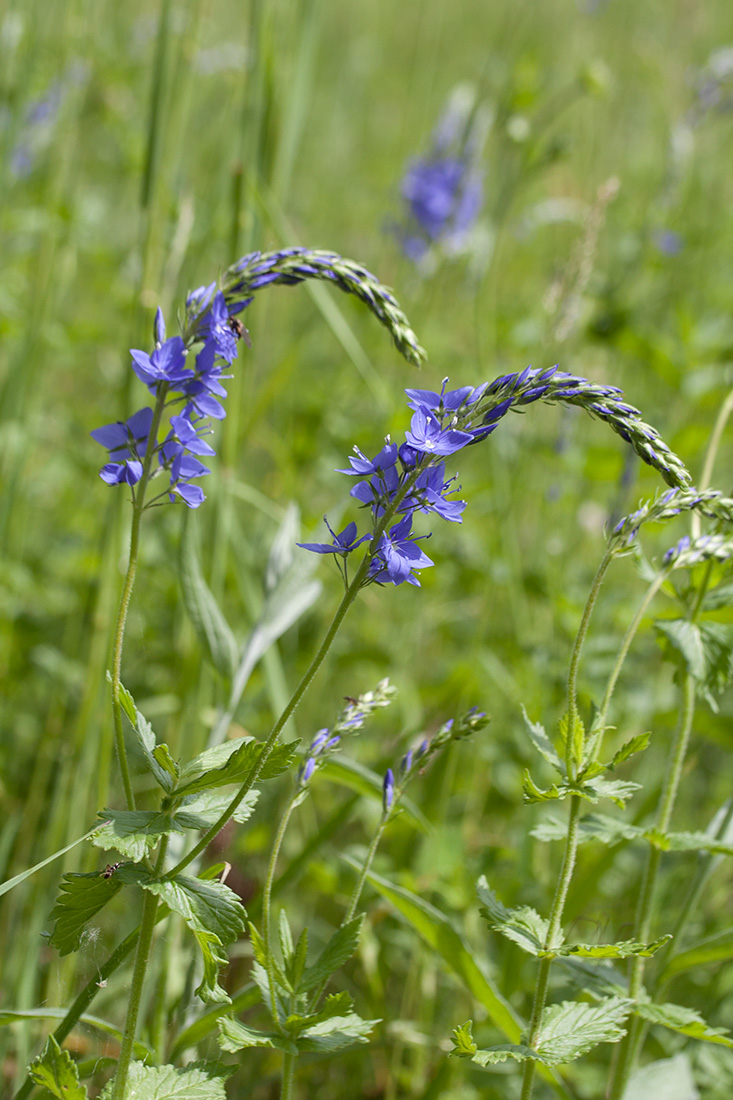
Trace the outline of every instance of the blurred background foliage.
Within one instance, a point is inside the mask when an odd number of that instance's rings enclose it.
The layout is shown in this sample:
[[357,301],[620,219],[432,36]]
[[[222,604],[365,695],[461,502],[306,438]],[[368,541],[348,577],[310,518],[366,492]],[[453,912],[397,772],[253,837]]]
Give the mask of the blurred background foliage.
[[[409,424],[403,388],[477,383],[528,365],[552,365],[622,388],[698,477],[715,415],[733,382],[733,182],[733,9],[727,0],[593,0],[340,3],[336,0],[126,0],[6,0],[0,11],[0,635],[2,804],[0,874],[4,879],[88,830],[99,807],[119,799],[105,674],[128,531],[127,503],[96,478],[103,456],[88,431],[136,410],[145,399],[129,368],[128,347],[150,348],[157,304],[172,322],[188,289],[209,281],[244,251],[298,244],[332,249],[360,261],[394,289],[430,359],[421,375],[404,363],[360,303],[305,286],[261,292],[245,316],[254,348],[240,347],[206,504],[196,516],[204,574],[241,642],[260,614],[268,549],[291,501],[301,510],[304,535],[322,537],[321,517],[355,517],[341,467],[354,443],[370,455]],[[519,808],[521,771],[530,758],[519,705],[552,728],[561,712],[568,653],[609,522],[658,488],[615,436],[576,413],[534,406],[460,458],[464,524],[435,529],[422,589],[367,590],[335,645],[328,667],[291,722],[290,735],[310,738],[352,696],[390,675],[399,699],[349,751],[377,772],[394,763],[414,737],[472,703],[490,712],[492,723],[476,742],[458,745],[410,792],[433,826],[428,834],[398,824],[381,854],[381,869],[461,919],[476,944],[487,943],[473,902],[476,873],[485,872],[505,900],[540,905],[555,874],[547,849],[525,838],[542,811]],[[442,1060],[450,1028],[477,1011],[468,996],[382,901],[374,901],[362,956],[352,976],[360,1012],[386,1020],[376,1043],[312,1074],[313,1096],[328,1072],[328,1096],[352,1095],[355,1069],[368,1096],[511,1096],[509,1081]],[[203,749],[225,689],[205,661],[181,601],[177,563],[183,508],[148,514],[122,677],[161,738],[184,755]],[[409,159],[424,152],[448,94],[462,81],[472,84],[492,119],[485,150],[485,197],[472,256],[440,257],[428,271],[402,256],[394,226],[404,217],[399,183]],[[42,946],[61,862],[4,898],[0,915],[5,970],[1,1008],[65,1004],[131,919],[119,911],[82,953],[78,973]],[[352,873],[336,859],[328,822],[342,846],[363,844],[376,807],[324,781],[299,817],[286,854],[294,869],[283,891],[295,924],[337,921]],[[653,729],[636,820],[653,806],[676,705],[671,671],[649,629],[636,643],[612,717],[622,738]],[[339,598],[339,576],[319,559],[322,598],[272,649],[254,672],[232,733],[264,735],[302,672]],[[577,938],[622,936],[632,914],[641,852],[588,848],[568,908]],[[730,694],[716,712],[700,707],[677,827],[703,828],[729,793]],[[599,690],[642,587],[633,560],[618,562],[597,614],[582,673],[586,705]],[[223,847],[245,901],[255,909],[275,804],[286,790],[272,783],[252,829],[226,833]],[[733,1008],[730,970],[716,963],[677,995],[722,1022]],[[491,941],[490,953],[503,987],[521,1010],[527,977],[515,949]],[[3,1028],[3,1076],[11,1081],[38,1044],[40,1030]],[[720,930],[731,874],[719,871],[699,916],[699,934]],[[671,860],[665,887],[671,899],[694,864],[692,855]],[[730,492],[731,440],[727,433],[712,484]],[[94,1009],[118,1018],[113,981]],[[229,974],[232,989],[246,979],[247,944]],[[95,858],[73,850],[65,868],[91,870]],[[578,1096],[597,1095],[591,1070],[578,1079]],[[97,1050],[91,1035],[79,1033],[79,1054]],[[707,1068],[710,1098],[724,1072]]]

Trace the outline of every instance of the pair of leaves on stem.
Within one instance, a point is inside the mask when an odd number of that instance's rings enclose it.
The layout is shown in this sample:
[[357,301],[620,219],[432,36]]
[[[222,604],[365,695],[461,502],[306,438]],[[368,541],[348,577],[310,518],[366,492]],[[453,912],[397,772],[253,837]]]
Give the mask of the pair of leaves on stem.
[[364,915],[356,917],[338,928],[313,963],[308,966],[308,932],[305,928],[295,945],[285,911],[280,910],[279,935],[282,965],[276,960],[255,927],[250,924],[250,933],[255,955],[252,975],[272,1016],[275,1030],[265,1031],[246,1026],[231,1017],[219,1020],[221,1048],[231,1053],[249,1047],[271,1047],[291,1055],[309,1051],[331,1052],[365,1041],[378,1020],[364,1020],[353,1011],[353,1001],[346,992],[329,995],[319,1009],[320,995],[327,981],[357,950]]
[[218,972],[228,961],[224,945],[239,939],[245,928],[246,913],[238,896],[214,877],[224,868],[220,863],[198,878],[182,875],[171,878],[157,877],[140,863],[123,863],[110,878],[103,878],[98,873],[65,875],[61,887],[61,892],[51,915],[56,922],[49,942],[63,955],[78,949],[83,939],[85,926],[118,892],[123,886],[136,885],[156,895],[168,910],[180,915],[198,943],[202,955],[204,972],[201,983],[196,991],[205,1003],[228,1003],[230,998],[218,984]]
[[646,733],[633,737],[621,747],[608,762],[602,763],[595,759],[595,753],[604,731],[601,727],[592,730],[587,738],[584,726],[577,713],[571,719],[567,714],[560,722],[560,736],[564,761],[540,723],[532,722],[524,710],[525,728],[535,748],[563,779],[545,790],[534,783],[528,770],[524,773],[523,786],[524,801],[529,804],[564,799],[572,794],[592,803],[597,803],[600,798],[608,798],[621,808],[640,786],[632,782],[606,778],[604,773],[613,770],[630,757],[648,747],[650,735]]
[[[725,1030],[712,1028],[695,1010],[674,1004],[654,1004],[643,996],[637,1003],[628,998],[620,975],[618,981],[581,982],[596,998],[595,1003],[567,1002],[550,1006],[544,1010],[534,1048],[522,1042],[499,1045],[480,1050],[473,1040],[470,1021],[453,1031],[454,1056],[471,1058],[478,1065],[485,1066],[509,1060],[522,1061],[533,1060],[550,1067],[574,1060],[602,1042],[617,1042],[625,1033],[623,1023],[632,1012],[649,1021],[690,1037],[731,1047],[733,1043]],[[623,941],[611,944],[559,943],[547,946],[548,922],[529,906],[506,908],[482,877],[477,884],[482,913],[491,927],[530,954],[540,958],[559,958],[576,967],[578,960],[598,960],[621,959],[632,956],[651,957],[671,939],[668,934],[648,944],[631,941]]]
[[[131,695],[121,687],[121,702],[132,726],[149,770],[164,792],[160,810],[104,811],[100,816],[105,820],[91,841],[103,850],[114,849],[127,859],[109,876],[94,874],[65,874],[52,916],[56,923],[50,941],[64,955],[79,948],[86,924],[125,886],[136,885],[156,895],[170,910],[180,915],[196,939],[203,958],[204,977],[197,991],[205,1002],[228,1002],[228,996],[217,982],[218,969],[228,961],[224,946],[237,939],[244,929],[246,913],[237,895],[220,882],[212,881],[222,869],[222,865],[197,878],[182,875],[157,877],[145,863],[147,854],[166,834],[209,829],[233,803],[233,795],[219,788],[243,783],[258,770],[261,780],[280,774],[291,764],[298,744],[276,745],[263,762],[263,744],[252,739],[229,741],[204,752],[183,767],[173,759],[166,745],[157,745],[151,726],[138,710]],[[259,791],[250,788],[230,814],[238,822],[246,821],[255,807]]]

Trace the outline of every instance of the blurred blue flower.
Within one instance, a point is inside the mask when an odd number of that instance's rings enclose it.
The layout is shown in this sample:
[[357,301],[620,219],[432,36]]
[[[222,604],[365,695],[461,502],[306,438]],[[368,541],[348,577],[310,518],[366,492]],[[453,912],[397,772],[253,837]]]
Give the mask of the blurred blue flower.
[[394,230],[407,257],[417,263],[421,261],[432,246],[438,244],[449,254],[464,250],[483,203],[483,169],[481,157],[488,124],[486,111],[477,104],[475,92],[467,86],[459,86],[453,92],[432,136],[430,148],[426,155],[411,159],[401,185],[401,195],[406,207],[406,223]]

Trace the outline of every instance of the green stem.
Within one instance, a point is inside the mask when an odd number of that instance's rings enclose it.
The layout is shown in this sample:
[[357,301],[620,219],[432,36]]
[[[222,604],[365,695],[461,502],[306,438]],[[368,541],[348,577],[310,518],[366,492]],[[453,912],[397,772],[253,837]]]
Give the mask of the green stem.
[[[579,795],[572,795],[571,799],[563,861],[553,899],[544,948],[550,950],[560,944],[562,917],[576,861],[579,838],[579,826],[581,799]],[[552,957],[545,957],[540,960],[528,1036],[528,1044],[533,1050],[538,1039],[542,1016],[545,1006],[549,975]],[[532,1094],[536,1063],[532,1060],[527,1060],[524,1065],[521,1100],[530,1100]]]
[[669,575],[669,569],[658,575],[649,586],[628,628],[619,648],[595,722],[595,728],[597,735],[594,741],[593,757],[594,761],[599,754],[606,720],[612,697],[621,671],[631,646],[646,613],[655,596]]
[[346,589],[322,643],[308,668],[272,729],[255,764],[225,810],[189,853],[185,856],[167,873],[166,878],[171,879],[192,862],[212,841],[228,821],[257,779],[271,753],[274,749],[280,734],[310,686],[321,666],[345,617],[355,600],[367,577],[372,558],[376,552],[383,533],[421,473],[430,463],[429,456],[425,461],[417,464],[413,472],[393,498],[374,530],[369,551],[363,558],[353,579]]
[[[724,430],[728,420],[733,412],[733,391],[731,391],[721,407],[711,435],[699,484],[701,490],[707,489],[710,483],[715,462]],[[697,512],[693,512],[691,523],[692,534],[693,540],[700,535],[701,527],[701,518]]]
[[[126,1019],[112,1094],[112,1100],[124,1100],[129,1067],[133,1054],[139,1012],[154,929],[157,922],[158,896],[147,889],[144,893],[142,916],[130,987]],[[159,874],[164,864],[169,839],[167,834],[162,838],[155,866],[154,873]]]
[[572,755],[575,727],[579,717],[577,703],[577,681],[580,657],[584,642],[587,635],[591,616],[606,573],[613,558],[612,550],[607,550],[596,572],[576,636],[569,666],[567,690],[568,698],[568,725],[566,743],[566,764],[569,779],[576,779],[575,768]]
[[[660,798],[654,830],[664,833],[668,829],[675,802],[690,736],[695,706],[695,682],[689,671],[684,678],[682,688],[682,700],[672,755]],[[649,938],[654,912],[654,905],[661,854],[661,850],[652,844],[649,850],[637,912],[634,938],[645,943]],[[618,1058],[615,1064],[610,1086],[610,1100],[620,1100],[632,1069],[639,1046],[643,1024],[639,1017],[633,1016],[630,1021],[627,1034],[620,1044]],[[629,996],[636,1001],[642,991],[645,960],[638,956],[631,963],[629,985]]]
[[291,1100],[295,1065],[295,1055],[285,1053],[283,1060],[283,1068],[281,1086],[281,1095],[280,1100]]
[[221,815],[189,853],[185,855],[165,877],[171,879],[192,862],[212,841],[228,821],[255,782],[276,744],[278,736],[305,694],[321,666],[349,609],[353,603],[366,576],[370,558],[366,554],[352,582],[346,590],[322,643],[303,677],[293,693],[287,705],[275,723],[256,762],[245,780]]
[[127,571],[122,591],[115,629],[112,665],[112,702],[116,749],[128,809],[135,810],[135,799],[131,784],[129,768],[124,740],[121,697],[121,664],[126,622],[137,569],[141,521],[144,508],[145,493],[151,474],[152,463],[157,441],[157,436],[165,404],[167,385],[162,385],[158,392],[143,462],[143,471],[133,502],[133,514],[130,537],[130,547]]
[[268,980],[270,994],[272,1018],[275,1026],[279,1026],[279,1017],[277,1009],[275,966],[272,951],[272,889],[276,867],[285,833],[293,811],[295,807],[295,796],[289,802],[285,812],[282,816],[277,832],[270,857],[267,874],[263,890],[262,912],[263,932]]

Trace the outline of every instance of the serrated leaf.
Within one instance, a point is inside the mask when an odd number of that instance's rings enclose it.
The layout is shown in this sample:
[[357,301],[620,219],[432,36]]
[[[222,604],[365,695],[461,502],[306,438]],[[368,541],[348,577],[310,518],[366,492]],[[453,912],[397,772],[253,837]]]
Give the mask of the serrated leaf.
[[524,707],[521,708],[525,724],[525,729],[533,744],[543,757],[549,763],[563,776],[565,775],[565,767],[554,746],[547,735],[545,730],[541,723],[531,721]]
[[154,811],[108,810],[101,811],[99,816],[104,819],[104,823],[92,839],[94,846],[106,850],[114,849],[130,859],[137,862],[143,859],[146,853],[157,844],[161,836],[173,832],[184,832],[184,827],[176,822],[173,814]]
[[310,1027],[300,1035],[296,1041],[298,1050],[310,1052],[314,1051],[331,1052],[345,1048],[357,1043],[367,1043],[370,1032],[381,1020],[365,1020],[352,1012],[342,1016],[334,1016]]
[[628,982],[626,976],[610,962],[597,960],[589,961],[583,958],[558,956],[557,962],[570,976],[573,985],[578,992],[589,993],[595,998],[616,996],[626,998],[628,991]]
[[289,972],[292,987],[296,990],[300,990],[303,975],[307,962],[308,940],[308,930],[306,926],[302,931],[295,949],[293,960]]
[[[184,767],[175,792],[176,796],[187,795],[229,784],[241,783],[245,781],[257,763],[263,751],[264,743],[250,738],[228,741],[205,751]],[[296,755],[299,741],[294,741],[284,745],[279,743],[273,748],[258,777],[262,781],[278,775],[289,768]]]
[[138,709],[131,694],[124,686],[120,684],[120,702],[135,734],[147,766],[159,786],[168,793],[172,790],[178,771],[178,765],[171,755],[167,745],[156,745],[156,738],[151,725]]
[[[205,1069],[198,1063],[182,1068],[176,1068],[170,1065],[148,1066],[140,1062],[132,1062],[129,1068],[124,1100],[226,1100],[224,1079],[226,1068],[215,1062]],[[100,1094],[100,1100],[111,1100],[114,1089],[113,1078]]]
[[[558,724],[560,736],[566,759],[569,755],[573,768],[574,775],[582,766],[585,742],[585,726],[576,711],[573,717],[571,729],[570,724],[570,718],[567,713],[561,717]],[[568,751],[568,739],[570,735],[569,754]]]
[[289,1015],[283,1023],[289,1033],[295,1036],[318,1023],[337,1017],[348,1015],[353,1006],[353,1000],[348,993],[343,992],[336,994],[332,994],[327,997],[320,1011],[301,1016],[296,1014]]
[[656,1004],[649,1002],[637,1004],[634,1010],[637,1015],[652,1023],[658,1024],[692,1038],[733,1048],[733,1042],[727,1029],[712,1028],[699,1013],[692,1009],[672,1003]]
[[661,833],[655,830],[648,830],[643,834],[654,846],[664,851],[695,851],[704,850],[725,855],[733,855],[733,845],[724,843],[703,832],[693,832]]
[[105,878],[100,872],[84,873],[66,873],[60,885],[60,892],[49,917],[56,922],[49,941],[51,945],[57,948],[62,956],[78,950],[82,941],[85,926],[117,893],[122,888],[122,883],[117,876]]
[[325,981],[349,959],[357,950],[364,917],[362,914],[343,925],[334,933],[314,964],[306,968],[299,987],[301,991],[309,991]]
[[667,652],[672,655],[678,664],[692,675],[701,693],[714,710],[718,709],[715,697],[729,684],[733,675],[733,629],[730,624],[713,622],[693,623],[687,620],[660,620],[654,625],[657,632],[664,640]]
[[651,735],[648,731],[632,738],[623,745],[615,754],[607,766],[609,770],[615,769],[618,765],[637,753],[643,751],[649,746]]
[[703,604],[704,610],[717,610],[721,608],[733,606],[733,583],[723,583],[705,593]]
[[292,1055],[297,1055],[298,1049],[292,1041],[278,1033],[261,1031],[247,1026],[236,1020],[226,1017],[219,1020],[218,1024],[220,1033],[219,1044],[223,1050],[232,1053],[252,1047],[260,1047],[275,1048]]
[[477,888],[478,897],[483,904],[482,914],[487,918],[491,927],[520,946],[524,950],[536,956],[540,953],[546,941],[548,924],[535,910],[527,906],[509,909],[504,906],[489,886],[486,877],[482,876],[478,881]]
[[294,952],[294,944],[289,923],[285,909],[281,908],[279,914],[279,937],[282,956],[284,964],[287,970],[291,962]]
[[483,1067],[502,1063],[510,1060],[521,1062],[532,1060],[548,1067],[557,1064],[526,1045],[514,1044],[501,1044],[489,1048],[477,1049],[471,1058],[472,1062]]
[[[468,944],[442,912],[423,899],[372,871],[368,875],[368,879],[378,892],[389,901],[416,930],[424,941],[440,956],[466,989],[482,1004],[495,1025],[512,1041],[518,1040],[521,1033],[521,1025],[515,1012],[492,981],[477,964],[475,950]],[[347,860],[358,872],[361,868],[351,860]]]
[[668,655],[674,659],[676,663],[684,669],[688,670],[695,680],[699,682],[703,680],[705,672],[705,656],[700,628],[698,624],[685,619],[676,620],[662,620],[655,622],[654,627],[657,633],[666,643],[665,648]]
[[194,935],[201,951],[204,964],[204,978],[196,992],[207,1004],[230,999],[217,982],[218,970],[229,962],[223,945],[237,939],[244,932],[246,913],[237,895],[221,882],[201,880],[180,875],[170,880],[161,880],[144,883],[144,888],[159,896],[171,910],[179,914]]
[[528,770],[525,770],[523,777],[523,791],[524,803],[531,804],[555,800],[563,800],[567,795],[567,790],[563,787],[561,788],[554,784],[549,788],[543,789],[537,786],[532,779]]
[[591,1004],[570,1001],[550,1006],[543,1011],[536,1047],[537,1052],[542,1055],[547,1065],[559,1065],[576,1059],[602,1042],[617,1042],[626,1034],[622,1025],[628,1016],[631,1002],[625,999],[615,997]]
[[[644,830],[639,827],[629,824],[611,816],[598,813],[589,813],[583,817],[579,823],[579,839],[583,841],[598,840],[606,844],[613,845],[623,840],[640,838],[644,836]],[[567,822],[551,817],[531,830],[531,835],[542,841],[566,840],[567,832]]]
[[238,662],[238,647],[235,637],[205,580],[199,562],[194,518],[187,513],[184,520],[179,553],[179,571],[184,604],[198,638],[213,667],[228,682],[232,682]]
[[542,957],[554,957],[558,956],[594,958],[625,958],[633,956],[650,957],[663,946],[671,940],[671,934],[667,934],[650,943],[645,944],[634,941],[623,941],[613,944],[565,944],[558,948],[537,952]]
[[264,941],[257,928],[252,922],[248,922],[248,929],[253,948],[253,953],[256,960],[263,968],[267,966],[267,954]]
[[476,1052],[477,1048],[472,1032],[473,1020],[468,1020],[462,1025],[457,1026],[451,1033],[451,1037],[454,1043],[454,1049],[449,1053],[454,1057],[470,1057]]
[[584,783],[578,792],[589,801],[595,802],[600,798],[608,798],[616,804],[621,809],[625,808],[625,803],[636,791],[641,789],[639,784],[632,782],[606,779],[601,777],[597,777]]
[[80,1082],[77,1068],[68,1051],[61,1049],[52,1034],[47,1040],[41,1055],[32,1061],[28,1068],[29,1075],[35,1083],[41,1085],[59,1100],[87,1100],[87,1090]]
[[[175,815],[176,821],[187,828],[206,829],[217,820],[232,801],[231,792],[210,789],[185,798]],[[249,790],[231,816],[235,822],[244,823],[251,817],[258,801],[260,792],[256,787]]]

